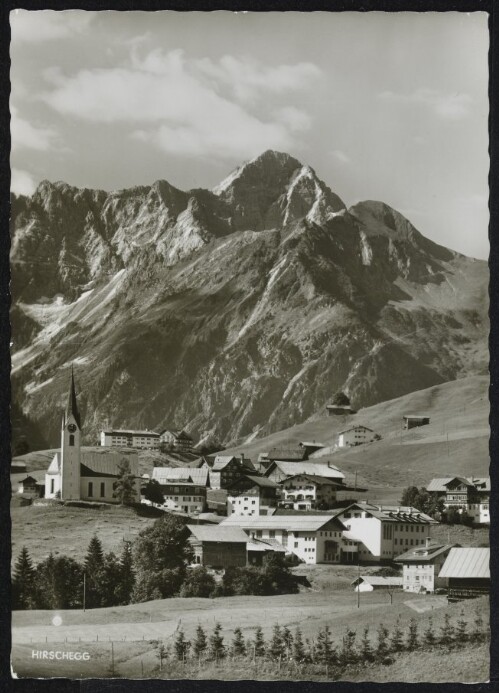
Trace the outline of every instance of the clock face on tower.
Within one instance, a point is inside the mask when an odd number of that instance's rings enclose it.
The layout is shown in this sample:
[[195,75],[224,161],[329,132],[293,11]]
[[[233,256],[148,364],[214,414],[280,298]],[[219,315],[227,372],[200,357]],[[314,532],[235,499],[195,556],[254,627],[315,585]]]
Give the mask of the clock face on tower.
[[71,423],[71,424],[68,425],[68,430],[72,433],[76,431],[76,425]]

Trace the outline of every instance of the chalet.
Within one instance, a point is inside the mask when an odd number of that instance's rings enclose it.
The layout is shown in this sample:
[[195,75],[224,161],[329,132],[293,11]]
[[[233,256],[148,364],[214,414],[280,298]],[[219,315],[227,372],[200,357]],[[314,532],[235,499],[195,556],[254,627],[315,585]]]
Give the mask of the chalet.
[[445,580],[439,577],[440,571],[451,549],[459,545],[453,544],[447,544],[445,545],[434,542],[428,537],[424,546],[415,547],[401,554],[395,558],[395,562],[403,566],[403,589],[407,592],[433,592],[437,588],[445,586]]
[[170,510],[178,511],[189,514],[194,513],[202,513],[206,506],[206,496],[207,490],[205,485],[198,485],[192,481],[192,477],[188,476],[184,479],[169,480],[161,482],[161,488],[164,498],[163,507]]
[[33,475],[29,475],[22,479],[18,483],[18,493],[32,498],[44,496],[44,489],[45,485],[44,482],[37,478]]
[[267,515],[271,509],[275,508],[277,504],[277,495],[278,485],[273,481],[265,477],[261,477],[252,475],[245,475],[236,480],[228,491],[227,496],[227,515]]
[[454,509],[461,513],[467,513],[476,524],[490,524],[489,504],[490,498],[490,478],[462,477],[452,477],[436,478],[431,480],[427,487],[427,491],[443,502],[445,510]]
[[351,505],[337,513],[336,517],[345,527],[344,538],[356,541],[359,546],[359,562],[385,562],[390,561],[402,551],[407,550],[411,547],[424,546],[432,525],[438,524],[433,518],[411,507],[401,507],[372,504],[365,502],[359,502]]
[[371,429],[362,425],[358,425],[342,431],[338,434],[338,447],[350,447],[372,442],[376,437],[375,432]]
[[416,427],[420,427],[425,425],[429,425],[430,421],[430,417],[425,415],[417,415],[412,414],[403,416],[404,424],[404,428],[408,430]]
[[402,577],[392,576],[388,577],[380,576],[360,576],[351,583],[354,587],[354,591],[361,592],[369,592],[383,590],[390,592],[398,589],[402,589],[403,583]]
[[347,487],[338,479],[310,474],[296,474],[282,480],[279,485],[281,489],[281,499],[280,504],[287,507],[290,503],[294,509],[299,510],[327,509],[333,506],[337,499],[337,489],[355,491]]
[[291,515],[286,514],[267,516],[244,516],[232,515],[223,520],[220,526],[241,527],[252,540],[276,541],[290,553],[294,554],[308,564],[327,563],[354,562],[357,556],[358,550],[356,542],[343,536],[345,527],[332,513],[315,514],[310,512]]
[[309,452],[306,446],[300,445],[295,446],[283,447],[273,447],[267,454],[267,459],[270,461],[277,461],[300,462],[308,459]]
[[175,451],[182,452],[191,452],[194,447],[194,441],[192,437],[183,430],[171,430],[165,429],[159,435],[159,443],[169,446]]
[[439,574],[439,578],[446,580],[448,587],[448,599],[453,600],[476,597],[490,592],[490,548],[470,548],[456,547],[451,549],[445,561]]
[[315,461],[273,461],[265,471],[265,476],[270,479],[278,483],[290,477],[300,474],[307,474],[316,476],[320,476],[338,481],[344,480],[345,476],[339,469],[327,461],[313,460]]
[[205,456],[201,469],[208,469],[210,474],[210,486],[214,489],[227,489],[231,487],[237,479],[246,474],[255,474],[256,471],[250,459],[245,458],[243,453],[239,458],[233,455],[225,455]]
[[111,451],[106,449],[95,451],[81,451],[82,424],[77,402],[73,370],[72,372],[67,406],[62,418],[60,451],[56,453],[45,475],[45,497],[53,499],[99,501],[109,503],[117,502],[114,492],[114,486],[122,471],[127,468],[133,477],[133,497],[136,502],[140,502],[140,486],[138,453],[129,451]]
[[343,416],[357,414],[356,410],[351,407],[351,405],[341,405],[327,404],[326,407],[329,416]]
[[198,486],[210,487],[210,474],[208,469],[189,467],[154,467],[152,473],[151,478],[156,481],[162,486],[166,485],[172,482],[186,480]]
[[156,432],[147,430],[110,429],[100,431],[100,444],[104,447],[127,447],[137,449],[155,449],[159,448],[160,440],[160,434]]
[[213,568],[244,567],[247,563],[247,548],[248,536],[243,530],[235,526],[225,527],[222,523],[218,525],[186,525],[191,534],[189,540],[194,552],[194,563]]

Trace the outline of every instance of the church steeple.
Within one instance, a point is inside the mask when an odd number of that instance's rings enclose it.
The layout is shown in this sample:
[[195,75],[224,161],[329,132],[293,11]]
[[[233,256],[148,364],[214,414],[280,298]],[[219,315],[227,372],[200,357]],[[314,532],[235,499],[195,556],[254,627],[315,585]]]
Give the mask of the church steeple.
[[68,396],[68,401],[66,409],[66,420],[72,415],[78,426],[81,430],[81,422],[80,415],[77,402],[75,386],[73,364],[71,367],[71,379],[70,390]]

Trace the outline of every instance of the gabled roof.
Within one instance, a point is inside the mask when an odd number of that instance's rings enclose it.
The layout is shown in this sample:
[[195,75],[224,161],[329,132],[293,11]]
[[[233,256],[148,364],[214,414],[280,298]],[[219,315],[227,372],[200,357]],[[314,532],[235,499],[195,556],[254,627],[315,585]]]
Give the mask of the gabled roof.
[[200,541],[213,542],[225,542],[246,544],[248,541],[248,537],[245,532],[241,528],[234,526],[224,526],[223,523],[217,525],[187,525],[187,527],[195,538]]
[[350,431],[361,429],[372,432],[374,432],[373,430],[363,425],[359,424],[339,432],[338,435],[340,435],[346,433]]
[[277,488],[278,486],[276,482],[265,477],[250,475],[244,475],[232,483],[231,487],[228,491],[238,491],[239,487],[246,489],[256,485],[262,488]]
[[430,416],[427,414],[407,414],[402,416],[405,419],[410,419],[408,418],[415,419],[430,419]]
[[357,509],[365,511],[373,517],[383,521],[414,524],[438,524],[438,522],[428,515],[410,506],[402,506],[380,505],[358,502],[341,509],[340,514],[344,514],[345,512],[349,512],[353,509]]
[[212,471],[220,471],[237,458],[233,455],[216,455],[213,462]]
[[209,481],[209,470],[205,468],[185,467],[176,467],[172,468],[168,467],[154,467],[153,469],[151,478],[156,480],[159,484],[177,483],[181,483],[181,481],[186,479],[191,481],[194,484],[207,486]]
[[325,484],[343,488],[344,484],[334,478],[327,477],[311,474],[304,473],[300,474],[296,474],[292,476],[288,477],[284,480],[279,483],[282,484],[298,477],[301,477],[306,479],[313,483],[321,484]]
[[267,453],[267,457],[269,460],[290,461],[301,461],[307,458],[308,452],[306,447],[295,446],[297,447],[274,447]]
[[105,453],[88,451],[90,452],[81,452],[80,459],[80,474],[84,477],[100,476],[113,477],[117,476],[119,472],[119,466],[124,462],[128,462],[130,467],[130,473],[137,477],[139,476],[138,454],[121,454],[117,452],[106,451]]
[[404,563],[432,563],[436,558],[449,551],[454,547],[458,546],[458,544],[448,544],[444,545],[440,544],[430,544],[430,547],[422,546],[415,547],[397,556],[394,560],[395,562]]
[[357,578],[351,582],[352,585],[357,584],[364,582],[373,586],[403,586],[403,578],[394,576],[387,577],[381,576],[364,576]]
[[316,531],[329,522],[336,518],[334,513],[316,515],[312,512],[305,512],[300,515],[282,515],[250,516],[232,515],[223,520],[221,526],[238,526],[248,530],[259,529],[278,529],[290,531]]
[[164,429],[159,435],[164,435],[165,433],[169,433],[177,440],[188,440],[192,442],[193,442],[193,438],[182,429],[183,430],[178,430]]
[[471,480],[464,477],[455,476],[453,477],[435,478],[431,480],[427,487],[427,491],[432,492],[446,492],[449,486],[453,481],[457,480],[469,487],[473,487],[474,485]]
[[489,564],[490,558],[490,548],[455,548],[451,549],[438,576],[444,578],[490,578],[490,568]]
[[27,482],[34,482],[36,485],[36,483],[38,480],[33,477],[34,476],[28,475],[24,478],[22,479],[17,483],[25,485]]
[[276,467],[286,476],[294,476],[298,474],[309,474],[331,478],[342,479],[346,477],[339,469],[325,462],[311,461],[292,462],[286,461],[274,461],[265,472],[265,476],[269,476]]

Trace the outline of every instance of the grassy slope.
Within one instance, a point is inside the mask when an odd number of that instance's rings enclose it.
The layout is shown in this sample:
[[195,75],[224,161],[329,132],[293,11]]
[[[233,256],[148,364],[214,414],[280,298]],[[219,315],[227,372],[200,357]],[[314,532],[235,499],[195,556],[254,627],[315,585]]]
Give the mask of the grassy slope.
[[[485,376],[471,376],[419,391],[363,409],[351,417],[332,417],[318,415],[304,423],[257,440],[240,447],[227,450],[227,454],[243,450],[247,456],[253,458],[275,446],[315,440],[327,446],[334,444],[340,431],[357,423],[366,425],[382,435],[381,441],[328,455],[323,459],[329,459],[346,473],[358,472],[358,480],[373,489],[390,487],[396,491],[412,483],[422,485],[435,476],[451,474],[466,474],[487,475],[489,466],[488,440],[489,436],[488,423],[489,410],[488,393],[489,378]],[[402,430],[402,416],[408,413],[427,413],[431,418],[430,425],[408,431]]]

